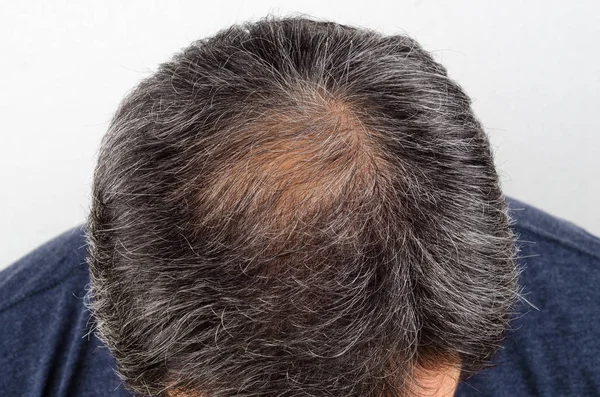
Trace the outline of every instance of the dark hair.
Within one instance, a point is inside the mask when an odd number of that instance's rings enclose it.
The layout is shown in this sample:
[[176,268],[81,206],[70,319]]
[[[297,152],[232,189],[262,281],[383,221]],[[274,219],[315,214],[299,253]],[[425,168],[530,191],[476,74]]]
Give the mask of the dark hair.
[[461,380],[488,366],[503,339],[518,291],[515,240],[486,133],[470,108],[470,99],[440,64],[413,39],[405,35],[386,36],[370,30],[298,16],[282,18],[272,17],[236,25],[191,44],[142,82],[122,102],[103,141],[94,178],[92,206],[87,225],[91,279],[90,302],[98,333],[116,358],[119,372],[129,389],[144,395],[184,390],[210,396],[406,396],[416,368],[431,368],[442,363],[461,366]]

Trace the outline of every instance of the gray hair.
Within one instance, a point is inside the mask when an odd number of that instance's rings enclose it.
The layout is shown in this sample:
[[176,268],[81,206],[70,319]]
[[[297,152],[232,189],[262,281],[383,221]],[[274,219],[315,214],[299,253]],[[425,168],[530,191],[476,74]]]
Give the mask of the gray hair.
[[166,395],[178,390],[210,396],[406,396],[415,380],[415,368],[433,368],[442,364],[460,365],[462,381],[487,366],[503,340],[519,290],[515,239],[486,134],[471,109],[469,97],[440,64],[413,39],[405,35],[386,36],[371,30],[298,16],[281,18],[269,16],[258,21],[238,24],[189,45],[142,82],[122,101],[103,141],[94,178],[92,204],[87,225],[91,282],[88,304],[94,315],[97,332],[115,357],[121,377],[134,393]]

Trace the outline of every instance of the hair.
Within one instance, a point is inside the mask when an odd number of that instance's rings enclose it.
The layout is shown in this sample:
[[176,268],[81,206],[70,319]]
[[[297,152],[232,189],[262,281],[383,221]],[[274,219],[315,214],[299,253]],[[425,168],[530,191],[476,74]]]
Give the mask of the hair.
[[502,343],[519,290],[515,238],[488,140],[465,92],[418,42],[406,35],[384,35],[372,30],[299,16],[269,17],[239,24],[192,43],[142,81],[121,103],[102,142],[94,177],[91,209],[87,224],[91,284],[88,297],[97,333],[115,357],[119,375],[134,393],[165,395],[178,391],[207,396],[407,396],[415,382],[415,369],[460,365],[461,381],[494,364],[490,360]]

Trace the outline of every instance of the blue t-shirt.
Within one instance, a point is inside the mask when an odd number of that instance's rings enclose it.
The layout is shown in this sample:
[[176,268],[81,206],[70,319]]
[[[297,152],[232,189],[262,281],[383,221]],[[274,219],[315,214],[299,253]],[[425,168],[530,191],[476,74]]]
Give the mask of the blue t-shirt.
[[[456,397],[486,396],[600,396],[600,239],[572,223],[555,217],[515,199],[507,198],[511,215],[517,221],[513,228],[517,234],[521,249],[519,262],[524,269],[519,282],[525,287],[525,297],[532,305],[520,302],[519,315],[513,322],[503,347],[495,357],[496,367],[481,372],[458,386]],[[131,396],[116,374],[114,360],[105,346],[90,331],[92,321],[83,301],[89,279],[85,258],[86,251],[84,229],[78,227],[63,234],[34,251],[0,273],[0,396]]]

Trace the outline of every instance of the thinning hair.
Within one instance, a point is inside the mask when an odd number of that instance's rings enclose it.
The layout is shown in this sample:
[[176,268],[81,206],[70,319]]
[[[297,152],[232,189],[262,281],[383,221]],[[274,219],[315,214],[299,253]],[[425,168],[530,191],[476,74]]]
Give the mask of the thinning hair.
[[230,27],[188,46],[138,85],[120,104],[102,144],[93,183],[93,199],[87,225],[91,287],[88,297],[98,333],[115,357],[120,375],[132,392],[163,395],[178,390],[209,396],[406,396],[415,380],[414,369],[459,364],[463,380],[489,365],[505,334],[513,305],[519,294],[515,239],[486,134],[471,109],[469,97],[434,58],[408,35],[385,35],[371,30],[298,16],[281,18],[272,16]]

